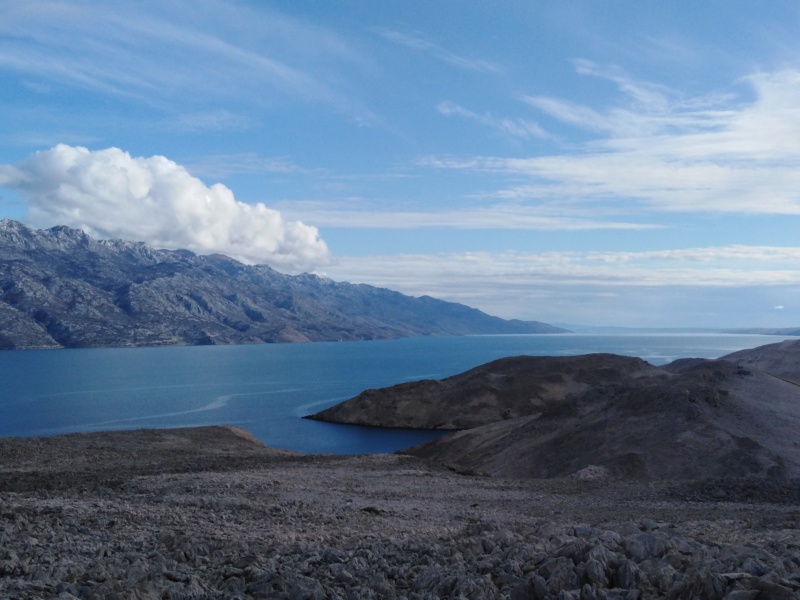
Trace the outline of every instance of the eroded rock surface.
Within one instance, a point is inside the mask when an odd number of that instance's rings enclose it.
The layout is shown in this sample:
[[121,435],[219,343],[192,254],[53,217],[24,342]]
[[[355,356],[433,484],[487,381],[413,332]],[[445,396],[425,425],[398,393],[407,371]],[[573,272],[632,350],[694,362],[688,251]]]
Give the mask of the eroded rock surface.
[[[227,428],[77,435],[41,440],[2,440],[0,457],[0,476],[5,483],[0,495],[0,598],[377,598],[398,599],[471,598],[548,599],[673,598],[677,599],[796,598],[800,593],[800,539],[797,528],[797,482],[784,480],[763,488],[757,479],[708,481],[714,494],[705,498],[706,482],[641,484],[612,478],[597,468],[568,478],[545,480],[508,480],[458,475],[416,458],[401,456],[302,456],[273,451]],[[12,481],[5,478],[9,473],[26,474]]]

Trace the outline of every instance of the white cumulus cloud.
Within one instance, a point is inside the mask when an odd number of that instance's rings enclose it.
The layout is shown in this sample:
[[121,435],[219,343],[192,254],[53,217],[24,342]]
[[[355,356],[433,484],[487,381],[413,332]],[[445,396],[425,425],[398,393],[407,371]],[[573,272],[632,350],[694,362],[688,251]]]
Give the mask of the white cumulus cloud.
[[0,165],[0,184],[18,191],[27,204],[29,224],[39,227],[62,225],[78,228],[97,238],[118,238],[145,242],[158,248],[187,249],[201,254],[222,253],[244,262],[266,264],[282,270],[298,272],[330,263],[330,253],[316,228],[298,221],[286,222],[279,212],[260,203],[249,204],[236,200],[232,191],[222,184],[207,186],[180,165],[162,156],[135,157],[115,147],[96,151],[61,144],[37,153],[18,165]]

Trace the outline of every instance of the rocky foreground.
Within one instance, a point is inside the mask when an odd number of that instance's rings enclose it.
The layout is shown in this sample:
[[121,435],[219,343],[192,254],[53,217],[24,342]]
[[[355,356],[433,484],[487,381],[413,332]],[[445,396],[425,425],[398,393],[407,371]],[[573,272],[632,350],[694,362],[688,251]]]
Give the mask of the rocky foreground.
[[83,434],[49,438],[0,440],[0,598],[472,598],[557,599],[715,598],[732,600],[800,597],[800,485],[796,480],[776,478],[645,483],[611,478],[601,470],[586,469],[568,477],[546,480],[501,479],[460,475],[415,457],[392,455],[354,457],[301,455],[268,449],[238,429],[216,428]]

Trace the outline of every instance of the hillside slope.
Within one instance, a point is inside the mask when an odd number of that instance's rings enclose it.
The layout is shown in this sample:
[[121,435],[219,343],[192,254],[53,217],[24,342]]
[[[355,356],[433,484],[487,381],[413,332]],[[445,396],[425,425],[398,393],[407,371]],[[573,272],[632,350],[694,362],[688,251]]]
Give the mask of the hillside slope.
[[722,358],[748,368],[754,368],[784,379],[791,381],[800,385],[800,340],[788,340],[778,343],[761,346],[756,348],[743,350],[726,355]]
[[593,467],[608,475],[648,479],[692,479],[751,476],[800,477],[800,449],[796,444],[796,432],[800,430],[800,387],[762,372],[750,371],[726,361],[704,361],[679,374],[637,378],[574,395],[540,415],[499,422],[451,434],[439,440],[407,450],[408,454],[434,460],[455,469],[497,476],[543,478],[570,475]]
[[386,388],[366,390],[357,396],[309,417],[321,421],[382,427],[454,430],[467,429],[501,420],[540,414],[561,403],[568,397],[586,392],[593,388],[644,376],[667,376],[663,372],[640,359],[607,354],[593,354],[580,356],[557,357],[547,356],[521,356],[499,359],[446,379],[409,382]]
[[440,463],[458,471],[505,477],[546,478],[586,473],[643,479],[696,479],[749,476],[800,477],[800,448],[796,442],[800,424],[800,386],[790,379],[796,376],[800,344],[794,342],[770,345],[730,355],[727,360],[683,359],[659,368],[635,358],[601,354],[566,357],[514,357],[491,362],[445,380],[413,382],[367,392],[318,414],[313,418],[362,425],[461,430],[403,452]]
[[199,256],[187,251],[156,250],[142,243],[113,240],[96,241],[79,230],[60,227],[36,231],[14,221],[0,220],[0,348],[167,345],[172,344],[219,344],[379,339],[426,335],[456,335],[502,333],[554,333],[564,331],[542,323],[503,320],[466,306],[426,297],[415,298],[382,288],[336,282],[313,275],[288,276],[263,265],[248,266],[222,255]]

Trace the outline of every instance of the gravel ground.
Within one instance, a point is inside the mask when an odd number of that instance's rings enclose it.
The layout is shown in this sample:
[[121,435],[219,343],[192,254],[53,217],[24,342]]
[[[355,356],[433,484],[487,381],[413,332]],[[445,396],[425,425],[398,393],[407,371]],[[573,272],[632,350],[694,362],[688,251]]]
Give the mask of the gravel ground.
[[388,454],[357,457],[305,456],[266,449],[237,429],[209,428],[77,435],[54,438],[0,440],[0,598],[284,598],[288,599],[359,598],[466,598],[559,599],[716,598],[734,600],[761,598],[800,598],[800,550],[798,482],[776,480],[717,480],[705,482],[649,483],[611,480],[598,468],[559,480],[507,480],[461,475],[411,457]]

